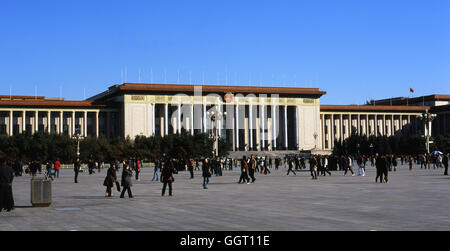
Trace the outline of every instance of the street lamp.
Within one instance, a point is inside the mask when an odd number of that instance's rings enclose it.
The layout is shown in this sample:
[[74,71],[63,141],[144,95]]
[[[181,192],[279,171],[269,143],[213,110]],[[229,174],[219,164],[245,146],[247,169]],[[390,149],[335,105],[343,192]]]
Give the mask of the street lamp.
[[313,137],[314,137],[315,145],[314,150],[318,149],[317,148],[317,139],[318,135],[317,132],[314,132]]
[[426,146],[427,154],[430,154],[430,149],[429,149],[431,133],[432,122],[437,116],[436,114],[432,114],[426,110],[427,111],[423,114],[418,115],[418,118],[424,122],[425,132],[424,131],[424,136],[426,139]]
[[214,140],[214,150],[215,156],[218,156],[218,142],[219,138],[218,134],[218,130],[221,130],[218,127],[217,123],[224,118],[225,118],[227,113],[225,112],[217,111],[217,109],[214,111],[208,111],[207,113],[207,117],[210,119],[211,123],[211,135],[210,135]]
[[79,144],[82,139],[84,139],[84,137],[80,134],[79,130],[76,130],[75,135],[74,135],[71,137],[77,141],[77,152],[76,154],[78,158],[80,155],[80,146]]

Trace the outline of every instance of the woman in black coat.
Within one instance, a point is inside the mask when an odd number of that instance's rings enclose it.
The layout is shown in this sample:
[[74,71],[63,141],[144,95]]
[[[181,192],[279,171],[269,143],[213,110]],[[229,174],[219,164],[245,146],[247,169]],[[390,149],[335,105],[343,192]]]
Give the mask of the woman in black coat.
[[207,186],[209,182],[209,180],[211,176],[209,165],[208,159],[207,158],[203,161],[202,166],[202,171],[203,183],[203,187],[204,189],[208,189]]
[[161,172],[161,179],[160,179],[163,184],[162,192],[162,196],[164,196],[167,185],[169,186],[169,196],[172,196],[172,185],[173,179],[172,175],[177,173],[177,172],[173,166],[173,164],[170,160],[166,160],[164,163],[163,168]]
[[124,165],[125,168],[123,169],[122,176],[121,184],[123,188],[122,191],[120,198],[124,198],[125,191],[128,191],[129,198],[133,198],[131,190],[132,182],[132,170],[130,166],[128,165]]
[[111,197],[112,195],[112,189],[117,180],[116,170],[115,169],[113,164],[112,162],[108,170],[107,171],[107,175],[104,181],[104,186],[108,187],[106,189],[105,197]]

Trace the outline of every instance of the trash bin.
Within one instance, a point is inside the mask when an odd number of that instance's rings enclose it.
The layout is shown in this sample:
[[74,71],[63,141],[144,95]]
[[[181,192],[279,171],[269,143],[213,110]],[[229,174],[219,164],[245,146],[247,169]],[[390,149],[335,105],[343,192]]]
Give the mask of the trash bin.
[[51,205],[52,201],[52,182],[50,179],[44,178],[35,178],[31,179],[31,204],[35,207],[47,207]]

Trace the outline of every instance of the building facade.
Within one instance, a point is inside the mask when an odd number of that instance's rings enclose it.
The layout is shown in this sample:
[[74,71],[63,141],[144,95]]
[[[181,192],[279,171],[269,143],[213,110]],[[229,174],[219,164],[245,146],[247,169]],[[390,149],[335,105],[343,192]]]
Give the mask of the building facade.
[[[84,136],[97,137],[102,134],[108,137],[162,136],[180,133],[214,133],[228,141],[231,151],[323,150],[332,150],[336,141],[343,140],[354,134],[369,136],[385,136],[419,134],[423,127],[417,116],[435,107],[429,104],[387,105],[380,101],[375,105],[350,105],[346,106],[328,105],[321,105],[320,98],[327,93],[316,88],[254,87],[235,86],[146,84],[126,83],[109,87],[108,90],[83,101],[69,101],[42,97],[20,96],[0,96],[0,135],[13,135],[25,132],[29,133],[44,132],[72,135],[79,133]],[[441,131],[446,132],[446,118],[437,122],[443,124]],[[440,112],[448,115],[448,108],[443,104]]]

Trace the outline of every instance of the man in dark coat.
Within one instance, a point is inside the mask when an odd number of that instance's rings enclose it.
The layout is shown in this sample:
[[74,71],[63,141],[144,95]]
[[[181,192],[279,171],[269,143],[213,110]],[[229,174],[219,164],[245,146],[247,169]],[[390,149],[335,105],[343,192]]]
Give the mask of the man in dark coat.
[[120,198],[124,198],[125,191],[128,191],[128,194],[129,198],[133,198],[132,191],[131,193],[132,179],[132,169],[130,165],[124,165],[124,167],[122,173],[122,177],[121,184],[123,188],[121,193]]
[[444,155],[443,158],[443,164],[445,169],[444,174],[444,175],[448,175],[448,169],[449,165],[448,161],[449,159],[449,155],[448,153]]
[[117,180],[117,178],[116,171],[114,167],[114,163],[112,162],[108,170],[107,171],[107,175],[104,181],[104,183],[103,185],[107,187],[105,197],[111,197],[112,195],[112,189]]
[[203,163],[202,166],[202,171],[203,183],[203,187],[204,189],[208,189],[207,186],[209,182],[211,175],[209,165],[208,159],[206,158]]
[[380,183],[383,183],[383,179],[384,171],[386,168],[386,162],[384,158],[384,155],[383,157],[379,156],[378,155],[375,162],[376,170],[376,177],[375,181],[377,182],[379,177]]
[[4,208],[8,212],[14,209],[14,202],[12,190],[12,184],[14,176],[14,172],[12,168],[11,167],[7,165],[7,163],[5,159],[0,159],[0,210],[1,212]]
[[163,168],[161,174],[161,182],[163,182],[162,195],[163,196],[164,196],[167,185],[169,186],[169,196],[172,196],[172,187],[173,177],[172,175],[177,173],[176,169],[173,167],[173,163],[168,159],[167,158],[164,162]]
[[247,182],[247,184],[250,184],[250,179],[248,175],[249,168],[248,166],[247,157],[245,156],[243,156],[243,159],[241,161],[241,174],[240,178],[238,182],[238,184]]
[[78,175],[80,171],[81,167],[81,163],[79,157],[76,157],[75,161],[74,162],[74,171],[75,175],[74,180],[75,183],[78,183]]

